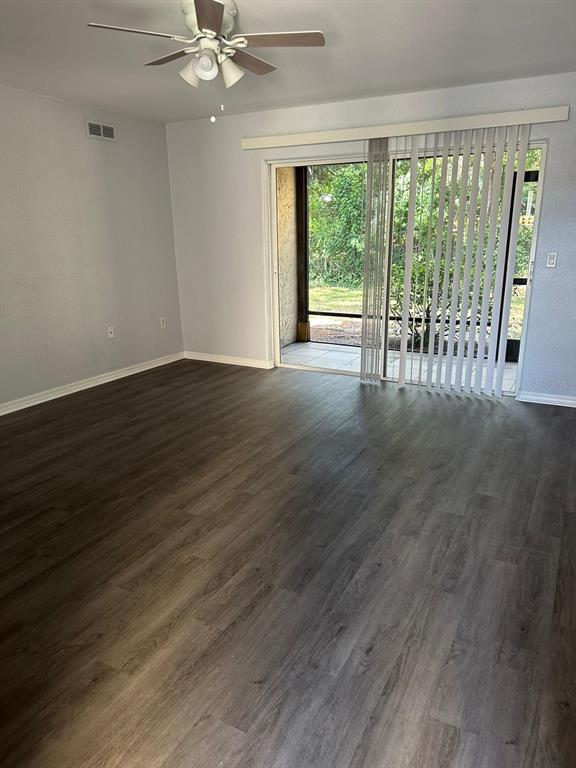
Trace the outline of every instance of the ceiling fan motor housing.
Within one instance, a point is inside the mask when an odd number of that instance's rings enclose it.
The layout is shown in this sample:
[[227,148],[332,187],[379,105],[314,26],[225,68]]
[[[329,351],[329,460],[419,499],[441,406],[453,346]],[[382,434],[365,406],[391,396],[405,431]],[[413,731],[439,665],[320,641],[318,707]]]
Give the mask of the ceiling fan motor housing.
[[[238,12],[235,0],[223,0],[224,10],[224,15],[221,30],[215,31],[228,39],[234,28],[236,17]],[[197,21],[194,0],[182,0],[182,12],[185,17],[185,23],[189,30],[195,35],[200,32]]]

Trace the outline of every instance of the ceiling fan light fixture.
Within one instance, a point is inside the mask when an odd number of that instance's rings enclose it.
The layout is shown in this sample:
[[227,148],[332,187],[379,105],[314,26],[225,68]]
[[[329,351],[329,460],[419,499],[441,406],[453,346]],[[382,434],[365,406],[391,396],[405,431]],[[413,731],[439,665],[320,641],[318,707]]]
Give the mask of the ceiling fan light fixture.
[[276,70],[276,66],[254,55],[246,48],[273,47],[288,48],[319,47],[325,45],[325,35],[318,30],[232,34],[236,23],[238,9],[235,0],[180,0],[188,32],[184,35],[91,22],[87,26],[107,30],[114,30],[126,33],[163,38],[187,46],[145,63],[147,67],[155,67],[168,64],[192,55],[191,61],[178,73],[192,87],[198,87],[202,81],[216,80],[221,69],[226,88],[233,87],[244,75],[246,70],[257,75],[267,75]]
[[193,58],[184,68],[179,71],[179,75],[190,85],[194,87],[200,87],[200,80],[196,74],[194,68],[194,64],[195,60]]
[[224,56],[220,63],[220,67],[225,86],[227,88],[229,88],[236,84],[246,73],[230,58]]
[[192,63],[193,70],[195,74],[199,79],[207,81],[213,80],[218,76],[219,70],[218,64],[215,52],[208,48],[202,48],[199,52],[195,54]]

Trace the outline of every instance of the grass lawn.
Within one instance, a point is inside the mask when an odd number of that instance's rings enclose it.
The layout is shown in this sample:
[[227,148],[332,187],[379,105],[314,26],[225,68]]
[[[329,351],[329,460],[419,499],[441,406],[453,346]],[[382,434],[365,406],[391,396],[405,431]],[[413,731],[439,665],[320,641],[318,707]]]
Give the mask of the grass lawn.
[[[361,313],[363,289],[328,286],[316,286],[309,289],[309,306],[311,311],[326,312]],[[525,288],[515,287],[511,302],[509,330],[509,338],[519,339],[521,334],[525,295]]]
[[523,316],[524,312],[525,296],[526,289],[522,286],[514,286],[511,302],[509,328],[508,338],[513,339],[520,339],[521,337]]
[[362,302],[363,288],[351,288],[328,286],[316,286],[309,289],[309,310],[316,311],[341,312],[348,313],[361,313],[362,309]]

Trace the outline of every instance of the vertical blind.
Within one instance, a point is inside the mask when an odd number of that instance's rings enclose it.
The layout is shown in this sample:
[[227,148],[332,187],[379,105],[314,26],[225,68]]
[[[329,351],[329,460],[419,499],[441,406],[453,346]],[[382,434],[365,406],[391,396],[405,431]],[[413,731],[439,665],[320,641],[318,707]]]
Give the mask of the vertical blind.
[[[525,125],[460,131],[401,138],[390,141],[387,177],[391,177],[394,157],[409,163],[408,211],[402,226],[403,264],[399,350],[395,351],[398,382],[490,395],[501,395],[523,183],[515,183],[515,177],[523,179],[530,128]],[[399,223],[393,220],[393,201],[377,200],[379,210],[384,212],[385,224],[374,218],[375,205],[367,206],[364,315],[367,325],[375,315],[378,300],[380,321],[388,320],[386,297],[386,275],[393,250],[382,239],[381,232]],[[386,328],[382,333],[363,336],[362,360],[375,361],[376,355],[369,350],[371,345],[382,340],[382,355],[392,354],[386,346]],[[368,204],[375,192],[370,183],[374,163],[380,166],[383,160],[369,146],[368,169]],[[369,365],[361,374],[364,381],[375,380]],[[381,260],[373,251],[382,248]],[[378,179],[384,174],[379,166]]]
[[387,238],[388,164],[388,140],[384,138],[370,141],[368,146],[367,183],[365,210],[365,244],[361,355],[361,380],[368,382],[376,382],[380,380],[382,371],[381,352],[383,333],[383,321],[384,279],[386,264]]

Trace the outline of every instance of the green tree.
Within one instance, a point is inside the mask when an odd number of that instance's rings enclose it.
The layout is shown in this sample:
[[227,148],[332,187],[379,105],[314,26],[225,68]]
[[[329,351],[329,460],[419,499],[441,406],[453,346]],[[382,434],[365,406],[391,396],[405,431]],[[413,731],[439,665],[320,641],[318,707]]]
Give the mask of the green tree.
[[[311,166],[309,170],[309,273],[311,286],[329,286],[357,289],[363,285],[364,201],[367,171],[366,163]],[[426,345],[432,327],[437,332],[438,316],[432,319],[432,273],[436,243],[436,227],[439,213],[442,159],[422,158],[418,162],[417,193],[414,228],[414,243],[411,282],[411,332],[415,344],[422,340]],[[391,246],[390,315],[399,316],[402,312],[410,181],[410,160],[399,159],[394,164],[394,200]],[[454,249],[460,211],[455,207],[453,221],[448,221],[451,172],[454,158],[450,155],[446,172],[448,183],[445,203],[440,260],[440,292],[446,287],[449,299],[454,276]],[[530,216],[533,212],[537,183],[524,183],[522,215],[528,214],[519,227],[515,274],[527,274],[532,235]],[[526,168],[539,168],[540,150],[529,150]],[[471,212],[468,191],[464,221],[464,232],[466,236],[468,216],[477,216],[480,203],[478,195],[476,212]],[[466,241],[465,235],[460,278],[457,282],[461,283],[466,255]],[[445,256],[451,240],[451,259],[446,272]],[[477,237],[473,243],[474,252],[486,247],[486,241],[478,244]],[[459,172],[457,186],[457,200],[461,197]],[[523,307],[513,305],[513,311],[521,312]],[[483,184],[483,167],[479,179]]]
[[362,286],[363,270],[364,228],[363,209],[366,181],[366,165],[362,163],[311,166],[309,170],[308,187],[309,227],[309,270],[310,284],[356,288]]

